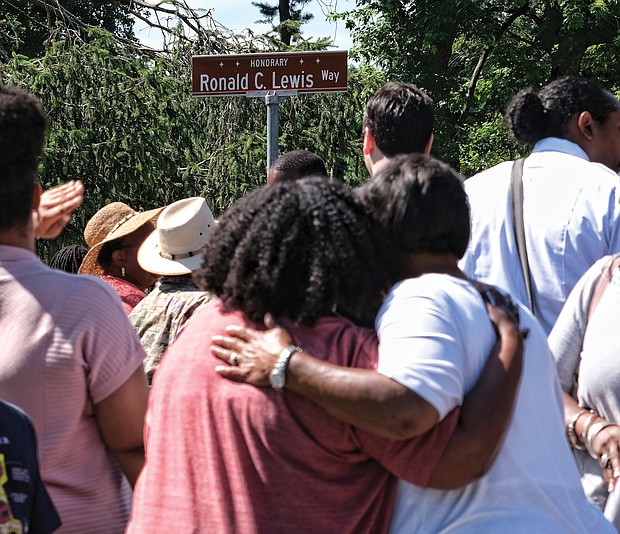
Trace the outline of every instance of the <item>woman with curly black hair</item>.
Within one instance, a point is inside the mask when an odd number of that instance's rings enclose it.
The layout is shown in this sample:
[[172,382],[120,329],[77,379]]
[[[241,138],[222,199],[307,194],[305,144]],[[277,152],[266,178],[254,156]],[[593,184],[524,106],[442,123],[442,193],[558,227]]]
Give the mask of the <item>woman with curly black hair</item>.
[[229,310],[241,310],[253,321],[261,323],[266,313],[279,317],[286,317],[305,325],[313,325],[319,318],[347,310],[356,317],[370,318],[370,327],[381,304],[383,294],[390,286],[390,270],[395,264],[394,250],[386,233],[365,211],[363,207],[352,200],[350,190],[335,183],[315,178],[296,187],[282,187],[276,183],[274,191],[262,188],[243,198],[222,218],[207,249],[202,269],[195,274],[197,285],[217,295]]
[[426,486],[458,420],[456,411],[428,433],[409,441],[388,441],[344,424],[304,398],[283,393],[287,361],[299,348],[293,345],[284,349],[270,378],[272,389],[236,385],[217,376],[216,361],[209,353],[212,335],[225,333],[226,324],[257,326],[268,312],[286,323],[295,342],[325,361],[350,367],[375,368],[377,359],[377,341],[374,331],[358,327],[341,316],[341,309],[359,316],[374,315],[389,284],[394,251],[385,231],[356,200],[347,186],[320,178],[310,178],[257,189],[238,201],[224,215],[204,251],[203,266],[195,277],[198,285],[220,298],[192,317],[181,336],[171,345],[154,377],[147,420],[147,460],[135,492],[129,534],[155,532],[162,525],[172,525],[180,532],[386,532],[395,498],[396,476]]

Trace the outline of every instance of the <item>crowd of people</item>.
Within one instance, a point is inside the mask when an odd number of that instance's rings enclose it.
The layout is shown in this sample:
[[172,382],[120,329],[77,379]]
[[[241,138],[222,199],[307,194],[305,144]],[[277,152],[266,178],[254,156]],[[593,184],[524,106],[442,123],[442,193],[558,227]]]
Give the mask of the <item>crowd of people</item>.
[[140,213],[121,201],[101,206],[84,227],[84,243],[64,248],[46,266],[35,254],[35,238],[56,239],[87,193],[79,180],[43,191],[35,178],[48,124],[38,100],[21,88],[0,85],[0,317],[4,348],[0,360],[0,532],[44,533],[235,532],[419,532],[603,533],[620,531],[620,420],[620,374],[614,362],[618,342],[611,335],[620,280],[620,102],[610,91],[589,80],[571,77],[554,80],[539,91],[523,90],[509,104],[505,120],[513,138],[534,147],[525,160],[502,163],[467,180],[432,155],[434,116],[432,99],[412,83],[390,82],[368,100],[363,121],[363,158],[371,178],[357,190],[329,177],[323,159],[306,149],[284,153],[270,167],[265,185],[250,192],[215,219],[204,198],[191,197]]

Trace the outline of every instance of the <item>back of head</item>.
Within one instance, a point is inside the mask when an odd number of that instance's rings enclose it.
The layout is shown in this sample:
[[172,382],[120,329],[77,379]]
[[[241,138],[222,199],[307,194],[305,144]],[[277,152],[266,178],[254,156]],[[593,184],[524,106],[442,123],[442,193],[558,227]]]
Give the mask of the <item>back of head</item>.
[[300,149],[287,152],[276,159],[269,170],[267,182],[270,186],[277,182],[300,179],[311,176],[327,176],[327,172],[324,161],[317,155],[309,151]]
[[78,244],[66,246],[59,250],[54,256],[50,262],[49,267],[75,274],[77,273],[82,262],[88,251],[88,248]]
[[398,82],[391,82],[386,84],[368,101],[365,112],[363,126],[369,128],[376,144],[383,154],[389,157],[403,153],[424,152],[433,132],[434,116],[432,99],[413,84]]
[[434,158],[420,154],[398,155],[366,184],[361,191],[361,200],[371,212],[386,228],[401,252],[410,253],[416,252],[447,253],[453,254],[458,258],[462,257],[467,247],[470,233],[470,214],[468,201],[463,186],[463,178],[448,165]]
[[520,143],[533,144],[546,137],[566,137],[567,124],[572,117],[586,111],[590,112],[594,120],[603,124],[611,112],[618,110],[618,101],[609,91],[593,81],[587,79],[572,77],[565,77],[552,81],[537,93],[530,89],[521,90],[512,100],[508,107],[504,120],[510,131],[512,137]]
[[388,269],[393,263],[393,251],[384,229],[367,212],[345,185],[318,176],[290,182],[284,182],[256,189],[232,205],[222,217],[205,249],[203,264],[194,277],[198,286],[217,295],[228,309],[241,310],[250,319],[261,323],[267,311],[277,317],[286,317],[310,326],[322,316],[330,315],[341,306],[354,313],[369,310],[377,311],[389,277]]
[[46,126],[46,120],[39,102],[26,91],[17,87],[0,85],[0,168],[2,178],[0,182],[0,229],[7,229],[16,226],[26,224],[31,216],[33,195],[36,173],[43,145]]

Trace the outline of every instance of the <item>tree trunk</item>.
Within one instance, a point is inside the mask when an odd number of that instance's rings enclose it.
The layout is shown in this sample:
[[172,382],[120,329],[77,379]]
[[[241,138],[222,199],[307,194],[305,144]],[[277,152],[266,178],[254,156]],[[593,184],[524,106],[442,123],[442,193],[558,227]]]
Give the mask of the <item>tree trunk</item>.
[[290,4],[290,0],[279,0],[278,11],[279,11],[280,33],[281,38],[282,42],[289,46],[291,41],[292,34],[289,28],[285,23],[291,19]]

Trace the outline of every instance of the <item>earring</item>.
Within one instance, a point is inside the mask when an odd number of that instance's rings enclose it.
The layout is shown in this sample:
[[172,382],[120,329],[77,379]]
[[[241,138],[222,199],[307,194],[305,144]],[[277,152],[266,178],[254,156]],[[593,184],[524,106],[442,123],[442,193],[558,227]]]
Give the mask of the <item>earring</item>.
[[125,278],[126,274],[126,272],[125,267],[121,267],[121,274],[122,278]]

